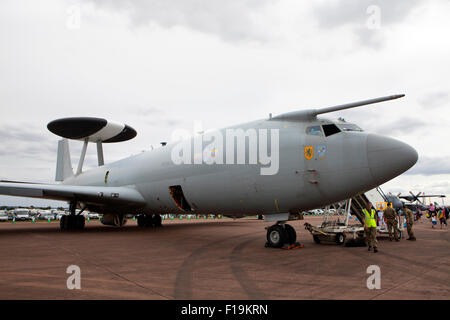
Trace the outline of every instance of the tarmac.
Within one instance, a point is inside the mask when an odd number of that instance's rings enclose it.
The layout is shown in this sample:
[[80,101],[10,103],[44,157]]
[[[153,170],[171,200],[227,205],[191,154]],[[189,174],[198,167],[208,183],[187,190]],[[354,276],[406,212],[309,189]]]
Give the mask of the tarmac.
[[[138,228],[136,222],[129,220],[124,228],[104,226],[98,221],[86,223],[85,231],[65,232],[60,231],[58,222],[32,222],[0,223],[0,299],[224,299],[228,300],[241,299],[399,299],[410,300],[447,299],[450,295],[450,234],[448,229],[432,229],[428,219],[413,225],[417,241],[390,242],[387,237],[379,237],[379,253],[368,252],[366,247],[346,247],[333,244],[315,244],[310,233],[303,228],[304,221],[316,225],[320,224],[322,218],[308,216],[303,220],[288,222],[297,230],[297,238],[305,247],[294,250],[286,250],[264,247],[266,232],[264,228],[271,224],[252,218],[241,219],[193,220],[165,220],[161,228]],[[72,275],[65,272],[70,265],[79,266],[81,271],[81,289],[67,289],[67,278]],[[367,279],[372,275],[367,273],[367,268],[372,265],[380,266],[381,289],[367,289]]]

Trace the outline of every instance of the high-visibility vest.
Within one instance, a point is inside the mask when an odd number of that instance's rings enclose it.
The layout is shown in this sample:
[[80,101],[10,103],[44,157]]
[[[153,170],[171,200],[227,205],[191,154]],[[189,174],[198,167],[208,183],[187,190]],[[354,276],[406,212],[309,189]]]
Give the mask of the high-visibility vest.
[[375,211],[374,209],[371,209],[371,213],[369,213],[367,209],[364,209],[362,210],[365,215],[365,225],[368,227],[375,227],[376,229]]

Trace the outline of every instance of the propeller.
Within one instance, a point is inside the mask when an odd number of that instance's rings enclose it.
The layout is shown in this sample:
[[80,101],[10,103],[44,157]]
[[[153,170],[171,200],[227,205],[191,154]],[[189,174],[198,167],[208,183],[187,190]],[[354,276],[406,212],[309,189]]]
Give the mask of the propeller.
[[413,199],[411,202],[415,202],[417,201],[421,203],[423,202],[419,199],[419,196],[423,193],[421,192],[420,192],[416,195],[415,195],[410,191],[408,192],[412,195]]

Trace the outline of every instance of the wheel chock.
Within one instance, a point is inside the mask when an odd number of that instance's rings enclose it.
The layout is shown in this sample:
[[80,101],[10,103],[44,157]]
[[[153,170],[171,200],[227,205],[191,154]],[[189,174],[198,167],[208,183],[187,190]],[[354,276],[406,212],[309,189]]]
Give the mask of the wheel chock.
[[304,246],[304,244],[301,244],[297,242],[293,243],[289,245],[285,245],[281,247],[282,249],[287,250],[293,250],[301,248],[305,247]]
[[[280,249],[288,250],[292,250],[302,248],[304,247],[304,244],[301,244],[297,242],[296,243],[288,244],[283,245]],[[272,247],[267,241],[265,244],[265,247]]]

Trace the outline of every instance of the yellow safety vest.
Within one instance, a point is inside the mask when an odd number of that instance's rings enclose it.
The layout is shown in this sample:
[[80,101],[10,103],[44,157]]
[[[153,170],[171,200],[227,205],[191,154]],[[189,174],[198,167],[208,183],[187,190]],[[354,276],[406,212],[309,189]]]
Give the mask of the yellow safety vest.
[[376,222],[375,213],[376,213],[374,209],[371,209],[371,211],[370,215],[367,209],[364,209],[362,210],[365,215],[365,223],[366,227],[375,227],[376,229]]

